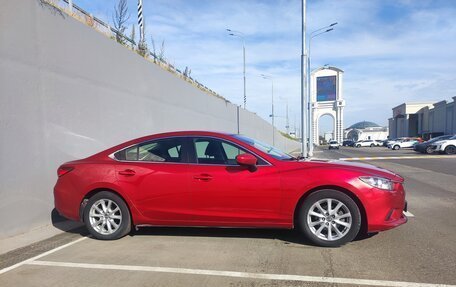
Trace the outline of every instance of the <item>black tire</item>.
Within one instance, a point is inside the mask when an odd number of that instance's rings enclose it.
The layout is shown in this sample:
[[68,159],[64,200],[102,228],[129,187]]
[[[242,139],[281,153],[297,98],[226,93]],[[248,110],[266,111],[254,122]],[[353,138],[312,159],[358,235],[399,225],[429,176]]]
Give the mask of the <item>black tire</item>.
[[[320,190],[313,193],[307,197],[300,207],[297,220],[297,226],[307,239],[318,246],[327,247],[338,247],[352,241],[359,233],[361,226],[361,214],[359,208],[352,198],[342,192],[335,190],[326,189],[324,190]],[[332,199],[343,203],[349,211],[351,215],[351,225],[344,235],[340,238],[332,241],[323,239],[314,234],[308,222],[308,215],[311,208],[315,203],[321,200],[325,200],[326,199]],[[330,233],[326,231],[327,234]]]
[[[111,192],[107,191],[101,191],[90,198],[83,212],[83,217],[85,225],[88,230],[95,238],[103,240],[113,240],[118,239],[126,235],[130,232],[131,228],[131,216],[127,205],[122,198],[115,194]],[[98,231],[92,226],[89,215],[91,209],[94,204],[97,204],[102,200],[112,201],[121,211],[116,213],[116,217],[120,215],[121,219],[115,219],[118,224],[118,228],[112,233],[108,234],[104,234]]]
[[357,148],[361,147],[361,145],[356,145]]
[[393,148],[393,150],[399,150],[400,148],[400,146],[398,145],[394,145]]
[[450,145],[446,147],[444,151],[445,153],[450,155],[455,154],[456,154],[456,147],[452,145]]
[[374,144],[371,144],[370,147],[374,147]]
[[427,154],[431,154],[435,151],[434,150],[431,146],[427,146],[429,147],[426,147],[425,152]]

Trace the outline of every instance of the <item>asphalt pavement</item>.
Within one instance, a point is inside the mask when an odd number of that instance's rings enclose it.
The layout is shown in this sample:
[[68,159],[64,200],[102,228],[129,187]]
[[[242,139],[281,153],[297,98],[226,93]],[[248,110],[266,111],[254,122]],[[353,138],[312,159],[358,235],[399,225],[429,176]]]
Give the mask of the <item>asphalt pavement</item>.
[[[375,158],[362,161],[392,170],[404,177],[410,214],[409,222],[398,228],[355,241],[339,248],[322,248],[313,246],[304,240],[299,233],[289,230],[189,228],[143,228],[117,241],[99,241],[87,237],[83,229],[62,234],[48,240],[0,256],[0,268],[9,268],[0,270],[0,286],[208,286],[429,286],[456,285],[456,179],[456,156],[432,157],[417,154],[409,150],[391,151],[382,147],[369,148],[343,148],[336,150],[316,149],[315,157],[333,159],[356,160],[360,158]],[[396,157],[411,157],[415,158],[393,159]]]

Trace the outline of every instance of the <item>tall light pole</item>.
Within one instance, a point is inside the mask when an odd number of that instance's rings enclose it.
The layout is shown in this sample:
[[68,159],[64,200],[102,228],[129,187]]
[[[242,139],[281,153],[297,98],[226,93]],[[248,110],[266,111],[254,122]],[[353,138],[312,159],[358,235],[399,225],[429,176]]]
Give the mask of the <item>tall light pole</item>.
[[242,39],[243,45],[243,93],[243,98],[244,110],[246,107],[246,66],[245,47],[245,37],[243,33],[242,32],[229,29],[226,29],[229,33],[230,36],[238,37]]
[[270,116],[272,120],[272,144],[274,147],[275,143],[275,128],[274,121],[275,117],[274,110],[274,82],[272,77],[262,74],[260,76],[264,79],[270,80],[271,82],[271,114]]
[[307,80],[306,73],[307,71],[306,66],[307,62],[306,45],[306,0],[302,0],[302,25],[301,30],[302,34],[301,67],[301,139],[302,137],[301,144],[301,153],[302,157],[308,157],[307,146],[307,128],[306,113],[307,107],[306,86]]
[[313,145],[314,137],[313,130],[314,132],[313,121],[313,113],[311,105],[310,107],[312,101],[311,94],[311,47],[312,39],[325,33],[332,31],[334,26],[339,23],[336,22],[329,25],[316,30],[310,33],[309,41],[308,46],[308,51],[307,56],[308,54],[307,73],[307,84],[308,108],[308,122],[309,144],[309,148],[308,153],[309,157],[313,156]]

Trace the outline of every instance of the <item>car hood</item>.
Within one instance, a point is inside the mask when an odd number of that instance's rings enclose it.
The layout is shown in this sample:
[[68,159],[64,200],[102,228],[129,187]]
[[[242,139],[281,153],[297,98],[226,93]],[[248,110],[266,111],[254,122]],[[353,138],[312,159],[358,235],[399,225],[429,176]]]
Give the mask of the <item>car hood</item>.
[[440,145],[444,144],[447,140],[440,140],[442,141],[437,141],[432,144],[434,145]]
[[307,160],[306,163],[322,167],[334,169],[342,169],[351,170],[364,175],[381,177],[389,179],[395,181],[399,182],[403,182],[404,178],[397,174],[389,170],[369,164],[348,161],[334,160]]

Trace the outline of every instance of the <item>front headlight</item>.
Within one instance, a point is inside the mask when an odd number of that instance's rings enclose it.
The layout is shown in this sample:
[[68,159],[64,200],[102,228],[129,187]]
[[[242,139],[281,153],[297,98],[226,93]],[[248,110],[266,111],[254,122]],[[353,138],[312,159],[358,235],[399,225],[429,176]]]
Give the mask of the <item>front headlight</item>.
[[360,180],[372,186],[380,189],[392,191],[394,186],[393,180],[392,182],[391,180],[384,178],[380,177],[376,177],[364,176],[359,178],[361,179]]

